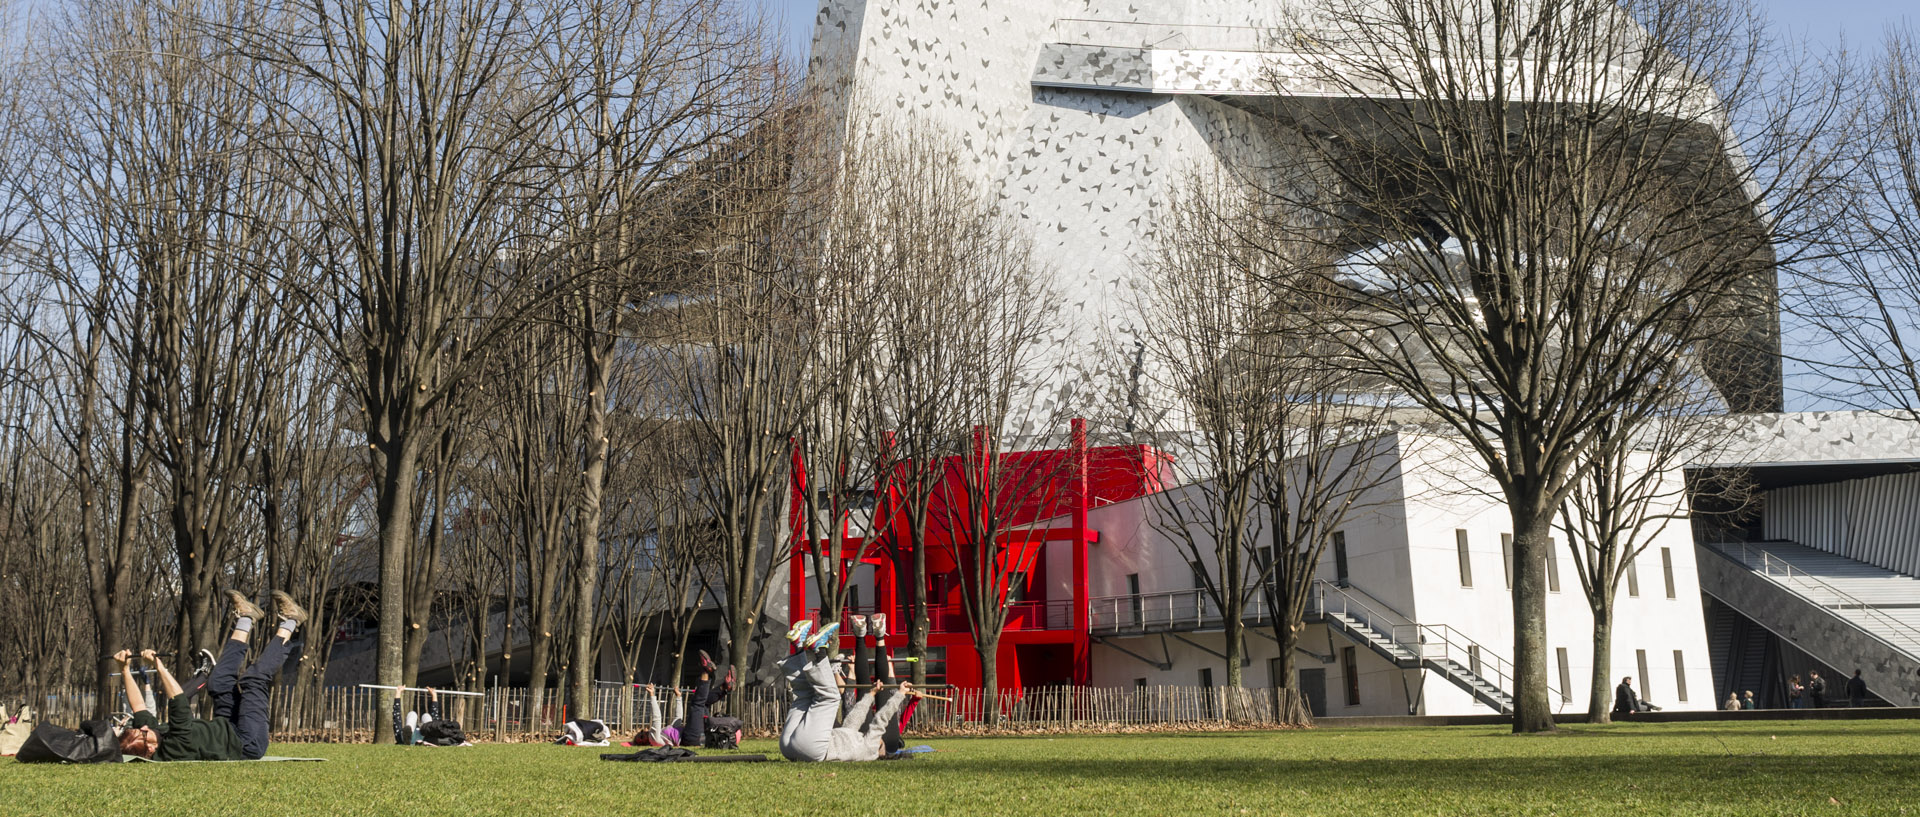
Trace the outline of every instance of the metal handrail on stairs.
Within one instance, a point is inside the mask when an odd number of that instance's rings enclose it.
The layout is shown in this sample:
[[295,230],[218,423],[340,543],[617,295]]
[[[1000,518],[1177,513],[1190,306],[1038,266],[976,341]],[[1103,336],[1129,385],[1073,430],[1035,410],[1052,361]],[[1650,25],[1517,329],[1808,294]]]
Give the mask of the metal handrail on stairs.
[[1808,597],[1807,592],[1798,594],[1820,607],[1832,610],[1844,609],[1861,611],[1876,622],[1905,635],[1920,645],[1920,630],[1881,611],[1878,606],[1867,603],[1759,547],[1751,547],[1745,542],[1710,543],[1710,548],[1758,573],[1783,585],[1790,585],[1795,582],[1812,586],[1839,599],[1840,604],[1825,604]]
[[[1340,613],[1352,617],[1385,636],[1397,646],[1410,652],[1423,664],[1432,664],[1435,671],[1442,671],[1441,662],[1452,662],[1493,687],[1507,699],[1507,706],[1511,706],[1515,683],[1513,664],[1489,649],[1447,624],[1422,624],[1355,587],[1317,579],[1313,598],[1314,610],[1323,613]],[[1549,682],[1549,694],[1561,692]],[[1567,696],[1561,695],[1561,706],[1565,705]],[[1363,614],[1354,616],[1356,609]]]

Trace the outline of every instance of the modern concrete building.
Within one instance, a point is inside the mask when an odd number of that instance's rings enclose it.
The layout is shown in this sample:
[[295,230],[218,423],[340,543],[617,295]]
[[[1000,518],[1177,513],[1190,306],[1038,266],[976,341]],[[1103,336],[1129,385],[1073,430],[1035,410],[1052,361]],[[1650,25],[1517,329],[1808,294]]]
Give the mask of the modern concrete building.
[[[1272,47],[1275,22],[1312,1],[1143,0],[1122,4],[1072,0],[821,0],[813,49],[812,81],[841,112],[847,133],[929,126],[954,134],[975,174],[1021,220],[1069,313],[1053,339],[1053,391],[1033,396],[1043,403],[1063,400],[1068,386],[1090,382],[1126,394],[1138,376],[1095,347],[1134,339],[1152,317],[1140,313],[1138,260],[1149,248],[1172,186],[1189,170],[1254,164],[1287,151],[1298,136],[1275,126],[1261,97],[1326,94],[1309,83],[1272,81],[1289,56]],[[1662,515],[1680,518],[1653,536],[1621,591],[1609,678],[1633,675],[1643,696],[1670,709],[1713,709],[1729,689],[1752,689],[1778,705],[1777,682],[1791,672],[1870,669],[1868,684],[1887,700],[1919,702],[1920,608],[1920,517],[1920,422],[1860,414],[1803,415],[1743,415],[1752,447],[1703,457],[1697,468],[1664,479],[1754,465],[1768,509],[1758,524],[1688,507],[1678,495]],[[1456,440],[1403,431],[1392,436],[1394,478],[1381,485],[1323,565],[1299,660],[1302,684],[1318,715],[1502,712],[1509,704],[1512,634],[1507,514]],[[1217,684],[1224,681],[1219,615],[1193,585],[1194,566],[1155,528],[1154,494],[1135,490],[1117,501],[1086,501],[1081,518],[1035,518],[1031,524],[1051,532],[1033,559],[1018,603],[1033,608],[1002,655],[1001,684]],[[1564,712],[1584,709],[1591,675],[1591,617],[1565,550],[1549,562],[1549,699]],[[1735,411],[1779,411],[1779,360],[1764,355],[1706,371]],[[898,564],[877,561],[860,574],[862,608],[887,610],[902,630]],[[1249,612],[1247,685],[1269,685],[1276,650],[1263,609]],[[943,631],[941,678],[978,683],[978,668],[954,657],[969,642],[963,625]],[[1777,322],[1769,314],[1736,331],[1744,349],[1777,348]],[[812,613],[803,567],[794,567],[789,619]],[[1710,121],[1716,105],[1706,98],[1688,110]],[[1328,104],[1369,105],[1368,98],[1339,97]]]

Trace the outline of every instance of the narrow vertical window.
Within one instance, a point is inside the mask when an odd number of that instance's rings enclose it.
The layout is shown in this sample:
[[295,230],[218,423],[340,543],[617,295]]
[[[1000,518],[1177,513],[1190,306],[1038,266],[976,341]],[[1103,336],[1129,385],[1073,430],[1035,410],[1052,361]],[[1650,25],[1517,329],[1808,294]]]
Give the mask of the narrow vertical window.
[[1661,548],[1662,563],[1665,585],[1666,597],[1670,599],[1677,599],[1671,548]]
[[1654,694],[1648,669],[1646,650],[1636,650],[1636,660],[1639,676],[1640,685],[1639,694],[1643,700],[1651,700]]
[[1481,648],[1478,644],[1468,645],[1468,651],[1469,669],[1474,675],[1484,677],[1482,666]]
[[1640,593],[1637,571],[1637,558],[1629,557],[1626,566],[1626,574],[1628,594],[1632,597],[1638,597]]
[[1556,654],[1559,674],[1560,698],[1562,703],[1570,703],[1572,699],[1571,692],[1571,678],[1568,651],[1566,647],[1557,647]]
[[1688,700],[1684,658],[1683,651],[1679,650],[1673,650],[1676,687],[1676,699],[1682,703]]
[[1506,587],[1511,590],[1513,575],[1513,560],[1512,535],[1504,532],[1501,537],[1505,570]]
[[1349,573],[1347,547],[1346,539],[1343,532],[1337,531],[1332,534],[1332,542],[1335,556],[1336,582],[1339,586],[1346,587],[1349,583]]
[[1561,591],[1560,579],[1557,567],[1557,541],[1549,538],[1549,545],[1546,555],[1546,575],[1549,591],[1557,593]]
[[1204,590],[1207,586],[1207,577],[1202,563],[1197,561],[1189,562],[1194,588]]
[[1473,584],[1471,565],[1469,554],[1469,541],[1468,532],[1463,529],[1456,529],[1456,542],[1461,587],[1471,588]]
[[1360,704],[1360,695],[1356,648],[1349,646],[1342,649],[1342,665],[1347,706],[1356,706]]
[[1141,591],[1139,574],[1135,573],[1126,576],[1130,599],[1131,617],[1132,623],[1135,627],[1144,625],[1144,606]]
[[1211,668],[1201,668],[1199,671],[1199,686],[1206,688],[1211,688],[1214,686],[1213,677],[1213,673]]

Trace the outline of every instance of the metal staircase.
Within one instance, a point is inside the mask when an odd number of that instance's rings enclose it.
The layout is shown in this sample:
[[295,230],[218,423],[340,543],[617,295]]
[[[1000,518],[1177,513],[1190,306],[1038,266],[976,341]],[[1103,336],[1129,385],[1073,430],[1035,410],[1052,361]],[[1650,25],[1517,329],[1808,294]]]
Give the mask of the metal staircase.
[[1512,664],[1448,625],[1419,623],[1356,588],[1317,580],[1309,612],[1357,644],[1364,645],[1402,669],[1425,669],[1436,673],[1502,714],[1509,714],[1515,709],[1510,690],[1513,684]]
[[[1349,639],[1372,650],[1400,668],[1431,670],[1503,715],[1512,713],[1513,666],[1505,659],[1446,624],[1421,624],[1356,588],[1317,579],[1304,617],[1311,622],[1322,622]],[[1159,634],[1178,638],[1178,633],[1220,631],[1225,619],[1204,590],[1188,590],[1096,598],[1090,604],[1090,632],[1097,639]],[[1273,616],[1258,593],[1243,612],[1243,619],[1249,627],[1270,624]],[[1164,662],[1141,658],[1157,666]]]

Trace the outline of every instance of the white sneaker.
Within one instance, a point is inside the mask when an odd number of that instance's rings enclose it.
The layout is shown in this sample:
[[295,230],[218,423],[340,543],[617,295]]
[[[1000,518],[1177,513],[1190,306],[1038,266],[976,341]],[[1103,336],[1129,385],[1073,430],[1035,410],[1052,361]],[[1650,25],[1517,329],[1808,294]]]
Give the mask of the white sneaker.
[[850,617],[853,625],[853,629],[855,637],[863,637],[867,634],[868,626],[868,618],[863,615],[854,615]]

